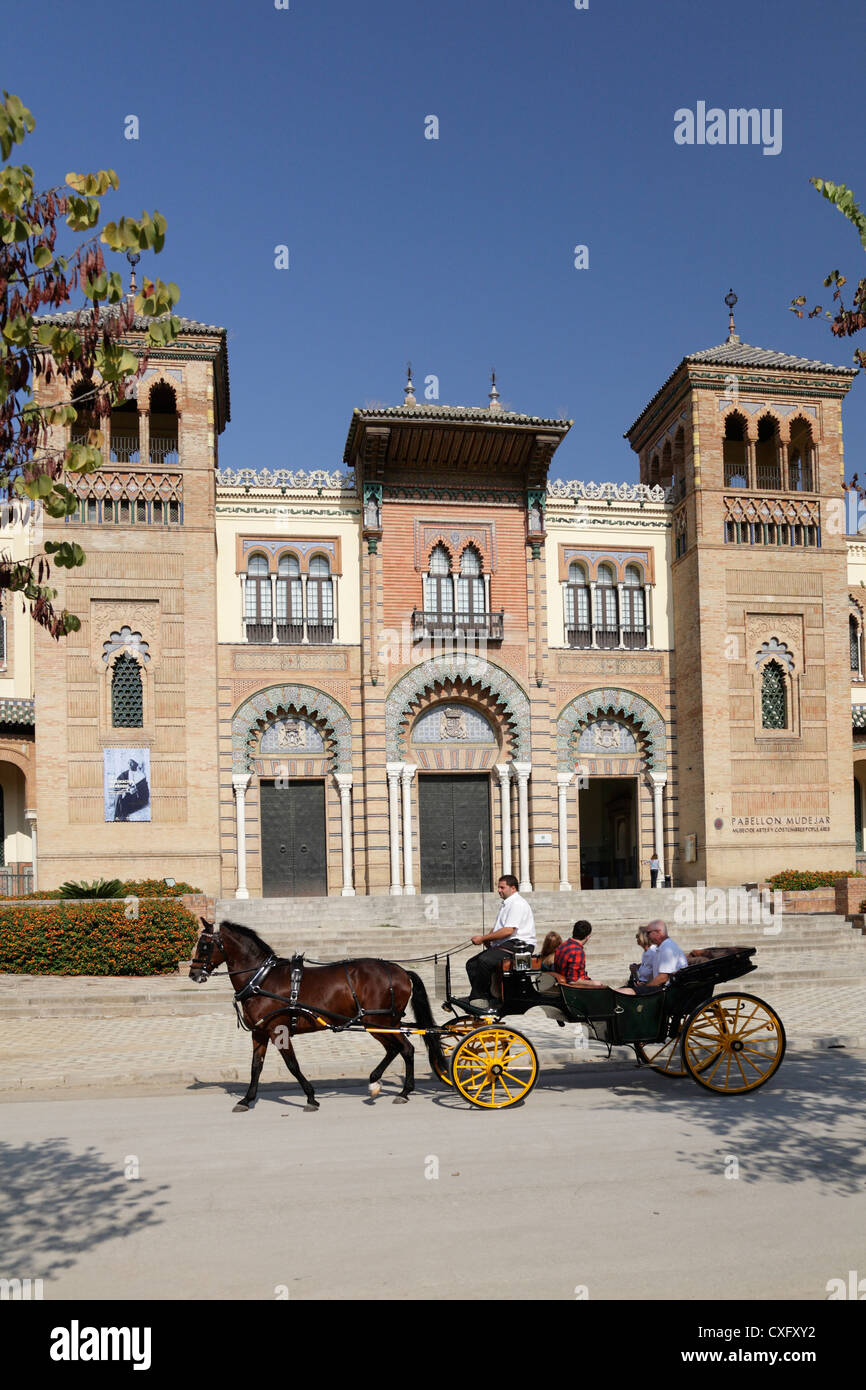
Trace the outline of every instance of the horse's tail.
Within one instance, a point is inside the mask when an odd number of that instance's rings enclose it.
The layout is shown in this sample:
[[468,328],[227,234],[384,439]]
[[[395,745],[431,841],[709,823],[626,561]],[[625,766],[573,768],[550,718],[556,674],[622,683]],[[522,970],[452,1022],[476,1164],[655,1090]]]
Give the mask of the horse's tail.
[[413,987],[412,998],[412,1005],[416,1023],[425,1030],[423,1036],[425,1045],[431,1065],[435,1070],[437,1063],[442,1070],[446,1070],[447,1066],[442,1049],[440,1037],[424,983],[418,974],[411,971],[407,971]]

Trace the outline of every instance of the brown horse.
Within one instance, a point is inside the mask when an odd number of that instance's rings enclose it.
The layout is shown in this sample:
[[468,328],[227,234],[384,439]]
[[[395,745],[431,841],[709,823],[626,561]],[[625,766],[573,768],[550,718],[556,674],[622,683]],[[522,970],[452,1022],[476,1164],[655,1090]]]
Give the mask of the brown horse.
[[299,958],[281,961],[253,930],[225,920],[217,930],[202,917],[202,928],[189,974],[195,982],[204,982],[224,961],[235,992],[235,1008],[252,1034],[253,1050],[250,1085],[234,1112],[246,1112],[255,1099],[268,1042],[273,1041],[290,1071],[306,1093],[308,1110],[318,1110],[313,1088],[301,1072],[293,1048],[291,1036],[354,1023],[370,1031],[385,1048],[385,1057],[369,1076],[369,1092],[374,1098],[381,1090],[380,1077],[399,1053],[405,1060],[404,1088],[394,1101],[405,1102],[414,1088],[414,1047],[406,1034],[398,1030],[411,997],[416,1023],[425,1030],[424,1041],[432,1064],[445,1064],[436,1027],[424,984],[418,975],[386,960],[356,959],[320,966],[304,965]]

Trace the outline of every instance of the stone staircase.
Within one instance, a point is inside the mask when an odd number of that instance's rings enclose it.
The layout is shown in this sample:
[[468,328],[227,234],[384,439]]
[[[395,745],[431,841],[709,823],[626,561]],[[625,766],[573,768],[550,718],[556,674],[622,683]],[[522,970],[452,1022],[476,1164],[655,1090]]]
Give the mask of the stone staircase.
[[[827,1014],[827,1031],[832,1031],[833,992],[844,986],[866,986],[866,937],[837,914],[760,916],[760,903],[740,893],[728,896],[722,923],[696,921],[702,905],[695,889],[659,889],[532,893],[531,899],[539,941],[552,928],[565,937],[576,919],[584,917],[594,925],[587,951],[589,969],[594,979],[623,984],[630,961],[640,958],[634,931],[656,916],[667,920],[670,933],[686,950],[712,945],[755,945],[757,970],[729,987],[765,996],[784,1016],[786,999],[813,997],[816,1009]],[[437,999],[443,996],[444,962],[413,960],[458,947],[451,960],[455,993],[462,993],[466,981],[464,962],[477,948],[467,944],[471,934],[481,932],[482,903],[480,894],[403,897],[218,900],[216,922],[231,920],[253,928],[280,956],[304,951],[308,960],[322,962],[369,955],[409,964]],[[199,1015],[227,1009],[231,990],[224,975],[199,986],[188,980],[188,964],[176,976],[130,979],[0,976],[0,1017]],[[490,930],[499,906],[497,895],[484,895],[484,929]]]

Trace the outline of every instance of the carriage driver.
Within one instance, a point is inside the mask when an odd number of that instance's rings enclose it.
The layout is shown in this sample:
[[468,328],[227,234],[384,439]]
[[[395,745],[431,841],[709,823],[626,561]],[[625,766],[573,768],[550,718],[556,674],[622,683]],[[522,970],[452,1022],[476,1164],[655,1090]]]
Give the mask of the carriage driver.
[[480,999],[485,1005],[489,1003],[498,1008],[499,1002],[492,993],[492,976],[499,963],[517,950],[528,949],[534,952],[536,948],[536,935],[533,912],[529,904],[518,892],[518,881],[512,874],[501,876],[496,887],[501,900],[501,906],[491,931],[484,935],[476,935],[471,938],[473,943],[487,948],[465,962],[470,984],[470,999]]

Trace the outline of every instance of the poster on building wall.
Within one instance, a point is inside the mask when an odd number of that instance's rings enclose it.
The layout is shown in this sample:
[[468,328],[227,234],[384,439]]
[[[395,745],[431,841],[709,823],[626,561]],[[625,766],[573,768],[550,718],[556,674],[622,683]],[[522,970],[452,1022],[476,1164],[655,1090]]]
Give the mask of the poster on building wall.
[[106,822],[151,821],[150,788],[150,750],[146,748],[109,748],[104,750],[104,817]]

